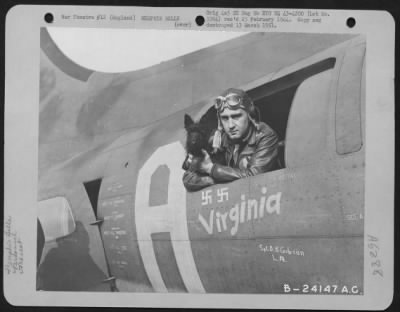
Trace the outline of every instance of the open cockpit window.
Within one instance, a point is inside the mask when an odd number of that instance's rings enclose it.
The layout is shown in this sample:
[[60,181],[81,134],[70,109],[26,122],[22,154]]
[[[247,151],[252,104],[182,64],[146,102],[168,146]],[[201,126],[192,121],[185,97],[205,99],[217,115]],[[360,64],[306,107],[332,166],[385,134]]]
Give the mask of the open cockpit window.
[[[323,60],[261,85],[251,89],[245,90],[253,100],[259,112],[259,120],[269,125],[277,134],[280,142],[278,159],[280,164],[279,169],[286,167],[285,151],[286,147],[286,134],[288,125],[289,115],[297,92],[299,88],[305,81],[334,67],[336,60],[335,58],[328,58]],[[201,118],[201,122],[209,124],[213,128],[217,128],[217,120],[215,107],[211,107]]]
[[335,58],[328,58],[269,82],[246,91],[253,100],[260,113],[260,120],[268,124],[271,128],[275,130],[280,140],[279,155],[278,154],[281,169],[282,168],[286,167],[285,151],[286,141],[286,133],[288,124],[289,116],[295,96],[300,85],[309,78],[334,67],[335,63]]

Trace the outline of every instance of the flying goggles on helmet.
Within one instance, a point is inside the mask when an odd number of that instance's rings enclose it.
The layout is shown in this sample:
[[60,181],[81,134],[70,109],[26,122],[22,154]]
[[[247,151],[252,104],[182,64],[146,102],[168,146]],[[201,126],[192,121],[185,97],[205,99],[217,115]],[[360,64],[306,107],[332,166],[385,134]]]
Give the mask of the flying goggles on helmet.
[[247,109],[246,108],[246,107],[241,96],[236,94],[229,94],[226,96],[218,96],[215,100],[215,107],[217,111],[222,112],[225,108],[229,108],[235,110],[239,108]]

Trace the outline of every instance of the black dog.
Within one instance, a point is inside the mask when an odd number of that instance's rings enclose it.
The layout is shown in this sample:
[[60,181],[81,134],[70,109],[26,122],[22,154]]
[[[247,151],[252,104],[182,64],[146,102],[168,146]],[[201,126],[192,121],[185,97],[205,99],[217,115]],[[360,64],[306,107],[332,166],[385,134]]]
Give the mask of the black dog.
[[207,118],[202,118],[199,122],[195,123],[193,119],[189,115],[185,114],[184,121],[184,127],[187,132],[186,145],[186,152],[194,157],[187,155],[183,165],[183,170],[188,170],[191,165],[192,169],[196,169],[199,163],[204,159],[204,155],[202,150],[206,150],[210,156],[212,161],[215,162],[221,163],[221,157],[220,153],[215,153],[212,146],[212,137],[216,129],[216,122],[205,119]]

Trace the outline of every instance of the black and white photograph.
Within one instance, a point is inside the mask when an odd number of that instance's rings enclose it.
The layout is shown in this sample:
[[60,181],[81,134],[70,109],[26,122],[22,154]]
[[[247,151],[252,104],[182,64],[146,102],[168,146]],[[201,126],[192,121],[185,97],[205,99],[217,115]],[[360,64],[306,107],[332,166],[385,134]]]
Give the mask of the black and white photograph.
[[[369,132],[367,78],[376,67],[367,63],[371,38],[362,31],[250,31],[243,29],[233,31],[114,27],[53,26],[42,24],[38,27],[36,93],[36,117],[37,133],[25,134],[36,141],[35,201],[31,207],[35,231],[28,232],[32,241],[30,264],[23,266],[5,265],[9,275],[31,267],[34,281],[29,284],[39,296],[65,294],[128,293],[132,294],[275,295],[294,298],[365,298],[370,278],[383,279],[387,272],[381,252],[381,237],[366,226],[374,220],[368,213],[371,188],[367,173],[369,154],[379,144],[367,138],[377,137]],[[24,244],[11,228],[16,227],[15,217],[5,215],[5,230],[9,229],[10,247],[18,249],[17,258],[6,263],[22,261]],[[113,19],[135,20],[135,15],[115,15]],[[80,22],[89,20],[89,15],[77,13]],[[390,166],[390,145],[387,160],[381,172]],[[66,14],[64,20],[77,18]]]
[[[79,45],[83,29],[54,30],[43,28],[41,34],[39,142],[38,241],[37,290],[224,293],[291,293],[360,295],[363,291],[364,168],[365,160],[364,124],[365,96],[365,38],[359,35],[266,33],[247,33],[228,40],[221,36],[220,42],[174,58],[172,49],[175,45],[182,50],[196,44],[195,34],[174,32],[176,43],[168,38],[170,59],[139,69],[118,73],[107,73],[89,69],[69,58],[61,49],[63,44]],[[141,54],[131,55],[140,66],[150,59],[145,50],[163,57],[163,40],[172,31],[110,30],[88,30],[94,40],[114,34],[128,40],[137,34],[149,40],[136,41]],[[58,32],[66,42],[57,46]]]

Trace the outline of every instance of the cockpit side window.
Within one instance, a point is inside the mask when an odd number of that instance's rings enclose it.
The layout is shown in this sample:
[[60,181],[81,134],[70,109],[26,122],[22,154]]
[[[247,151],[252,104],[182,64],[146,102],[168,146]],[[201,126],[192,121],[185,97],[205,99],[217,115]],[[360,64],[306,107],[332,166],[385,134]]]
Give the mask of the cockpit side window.
[[260,120],[266,123],[275,130],[281,142],[279,149],[279,161],[283,169],[287,164],[286,154],[287,156],[287,132],[289,117],[298,90],[304,82],[313,77],[317,77],[335,66],[336,58],[328,58],[323,60],[262,85],[247,91],[254,100],[255,104],[260,112]]
[[[336,58],[327,58],[284,76],[253,88],[254,89],[245,90],[253,100],[260,114],[259,119],[269,125],[277,134],[280,141],[279,156],[280,169],[286,167],[287,163],[287,136],[287,132],[289,117],[292,109],[292,105],[296,100],[300,102],[313,100],[319,112],[322,106],[326,107],[327,103],[326,95],[327,93],[326,87],[322,90],[319,82],[321,78],[324,86],[329,87],[330,81],[331,69],[335,66]],[[207,123],[216,129],[217,124],[216,111],[213,106],[201,117],[201,122]],[[299,127],[309,127],[307,116],[302,120],[298,121],[302,124],[292,126],[292,129]],[[292,166],[303,159],[293,156],[290,161]],[[289,146],[290,153],[294,155],[297,153]],[[295,138],[301,141],[305,139],[303,135],[301,138]],[[313,145],[318,149],[320,147],[317,143]],[[303,103],[299,110],[304,111]],[[306,109],[307,112],[313,112],[313,109]],[[301,90],[300,95],[296,95],[300,88]],[[303,93],[307,95],[307,100],[303,95]],[[299,144],[292,144],[292,146],[299,146]],[[289,143],[293,142],[293,137]],[[293,130],[292,134],[297,131]],[[301,151],[304,152],[304,147]]]

